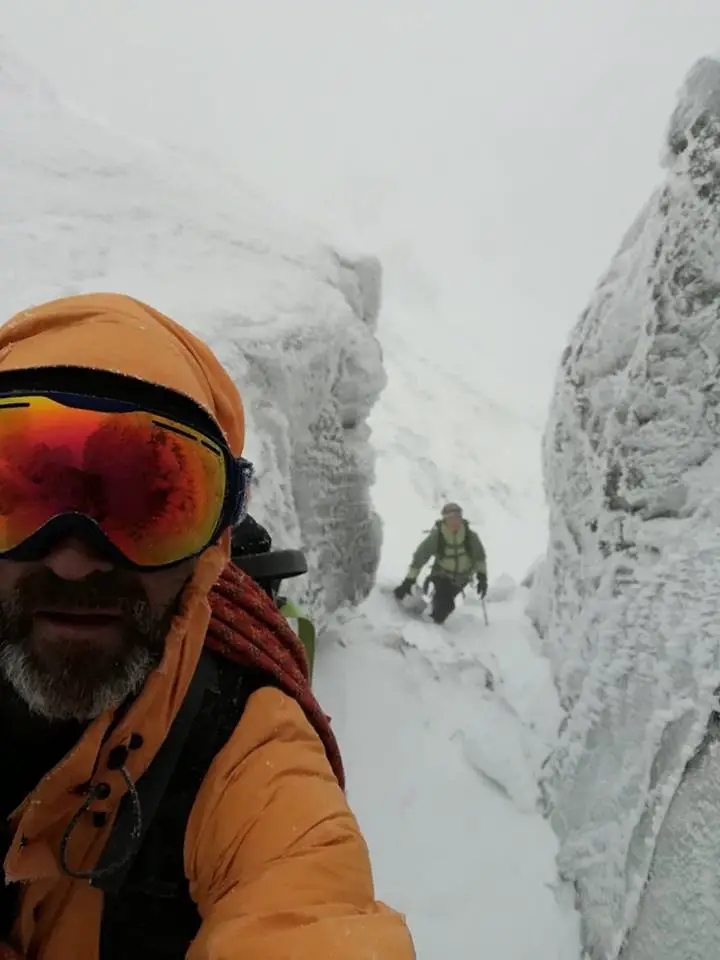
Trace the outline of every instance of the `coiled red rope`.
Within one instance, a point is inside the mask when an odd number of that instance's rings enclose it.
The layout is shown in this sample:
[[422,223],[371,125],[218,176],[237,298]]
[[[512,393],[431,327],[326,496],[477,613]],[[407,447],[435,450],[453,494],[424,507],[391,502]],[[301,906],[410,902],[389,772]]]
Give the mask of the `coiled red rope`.
[[308,662],[303,645],[269,596],[247,575],[233,564],[228,564],[210,595],[212,614],[205,641],[208,647],[240,665],[257,669],[269,675],[277,686],[300,705],[323,743],[328,759],[341,787],[345,789],[345,779],[340,750],[330,725],[330,718],[325,714],[311,691]]

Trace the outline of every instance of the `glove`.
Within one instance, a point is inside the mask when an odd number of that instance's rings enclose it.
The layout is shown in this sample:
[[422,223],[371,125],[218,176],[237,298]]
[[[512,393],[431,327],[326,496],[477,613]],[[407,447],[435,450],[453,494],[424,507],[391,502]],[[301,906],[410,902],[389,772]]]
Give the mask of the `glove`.
[[394,596],[400,600],[409,595],[414,584],[414,580],[411,578],[406,578],[400,585],[393,590]]
[[483,598],[486,596],[488,587],[487,574],[483,572],[477,572],[477,585],[476,587],[478,595]]

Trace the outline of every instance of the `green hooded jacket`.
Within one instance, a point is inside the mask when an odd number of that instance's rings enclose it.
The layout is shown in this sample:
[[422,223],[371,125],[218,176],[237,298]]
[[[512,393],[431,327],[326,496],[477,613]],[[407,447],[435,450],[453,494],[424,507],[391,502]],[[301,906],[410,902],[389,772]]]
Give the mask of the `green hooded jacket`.
[[431,558],[435,558],[430,575],[440,574],[448,577],[461,587],[467,584],[476,573],[487,573],[485,548],[478,536],[465,520],[457,533],[453,533],[445,522],[438,521],[428,535],[417,548],[413,556],[407,577],[415,581],[423,567]]

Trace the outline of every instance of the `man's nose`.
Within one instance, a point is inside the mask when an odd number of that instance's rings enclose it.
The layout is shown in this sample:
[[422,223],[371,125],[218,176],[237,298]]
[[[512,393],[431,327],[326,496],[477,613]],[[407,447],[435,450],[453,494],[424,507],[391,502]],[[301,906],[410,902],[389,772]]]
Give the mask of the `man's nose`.
[[54,572],[60,578],[74,581],[83,579],[96,572],[107,572],[113,569],[113,564],[96,553],[91,546],[79,538],[71,537],[58,542],[44,559],[44,564]]

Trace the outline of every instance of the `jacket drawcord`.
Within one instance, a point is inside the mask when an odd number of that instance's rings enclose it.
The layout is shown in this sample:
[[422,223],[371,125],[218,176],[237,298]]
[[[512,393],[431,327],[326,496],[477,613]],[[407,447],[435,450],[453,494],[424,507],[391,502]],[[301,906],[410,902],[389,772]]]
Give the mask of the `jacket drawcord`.
[[85,871],[72,869],[68,863],[68,844],[77,825],[84,814],[95,800],[107,799],[110,789],[107,783],[102,782],[90,785],[85,800],[70,822],[63,835],[60,846],[60,867],[65,874],[75,879],[95,881],[121,868],[137,853],[142,839],[142,812],[139,795],[126,767],[123,765],[118,768],[124,779],[132,803],[133,824],[129,840],[122,855],[114,861],[102,868]]

